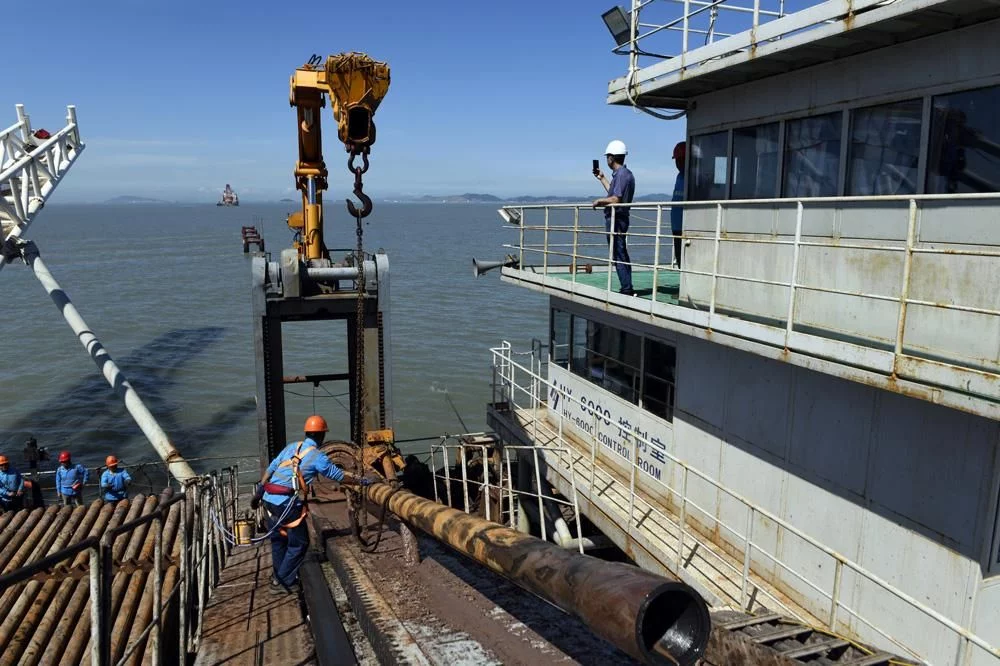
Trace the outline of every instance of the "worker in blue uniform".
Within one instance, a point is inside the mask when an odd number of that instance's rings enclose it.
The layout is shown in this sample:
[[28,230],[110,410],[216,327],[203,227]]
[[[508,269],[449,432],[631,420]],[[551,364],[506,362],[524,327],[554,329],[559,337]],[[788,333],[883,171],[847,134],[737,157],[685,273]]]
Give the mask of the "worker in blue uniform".
[[305,440],[288,444],[270,464],[262,476],[251,505],[255,511],[262,501],[270,517],[268,526],[271,533],[273,574],[270,585],[272,594],[297,593],[301,588],[298,580],[300,567],[304,560],[309,544],[309,533],[304,520],[308,513],[308,489],[317,476],[321,475],[338,482],[367,486],[370,481],[349,474],[333,463],[317,447],[323,442],[328,429],[326,420],[314,414],[305,421]]
[[102,498],[105,503],[116,503],[128,497],[128,487],[132,480],[127,470],[118,468],[118,461],[117,457],[113,455],[106,456],[106,465],[107,469],[101,474],[100,485],[102,494]]
[[56,489],[62,505],[67,506],[71,505],[78,506],[82,505],[82,488],[89,478],[89,471],[83,466],[72,462],[71,454],[67,451],[62,451],[58,458],[60,465],[56,471],[55,477]]
[[21,475],[18,471],[11,469],[8,458],[4,455],[0,455],[0,509],[2,512],[18,510],[22,508],[23,500],[24,481]]

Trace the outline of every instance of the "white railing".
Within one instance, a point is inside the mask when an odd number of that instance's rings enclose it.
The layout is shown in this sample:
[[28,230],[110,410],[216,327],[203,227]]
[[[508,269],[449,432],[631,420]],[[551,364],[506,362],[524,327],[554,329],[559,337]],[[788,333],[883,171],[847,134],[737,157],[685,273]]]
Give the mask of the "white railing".
[[855,0],[849,3],[811,0],[790,9],[783,0],[633,0],[625,16],[630,28],[628,40],[614,49],[614,53],[629,56],[628,75],[612,82],[611,95],[622,94],[634,100],[634,95],[644,92],[651,82],[676,75],[697,76],[700,67],[717,66],[720,59],[735,57],[746,59],[758,54],[757,49],[769,43],[787,43],[779,40],[801,41],[810,38],[809,32],[825,26],[838,30],[844,30],[843,23],[868,10],[889,4],[881,0]]
[[[1000,419],[1000,357],[986,342],[956,342],[955,329],[987,330],[1000,315],[991,287],[1000,271],[1000,228],[982,227],[983,218],[1000,209],[1000,193],[985,194],[823,198],[633,204],[627,237],[633,275],[649,281],[638,299],[617,293],[612,241],[601,214],[586,204],[520,206],[503,209],[504,217],[516,224],[517,242],[503,246],[512,250],[519,266],[504,268],[505,276],[546,289],[591,298],[645,314],[842,364],[845,378],[871,381],[853,371],[858,368],[915,386],[947,387],[961,393],[957,398],[929,388],[921,397]],[[684,208],[684,232],[671,234],[670,210],[675,206]],[[683,256],[679,267],[674,256],[675,239],[680,239]],[[850,234],[843,229],[846,219],[854,226]]]
[[[35,136],[41,132],[33,132],[29,117],[24,111],[23,105],[17,105],[18,122],[0,132],[0,223],[3,229],[0,239],[17,238],[31,223],[35,215],[83,150],[76,118],[76,110],[74,106],[67,107],[66,125],[46,138]],[[6,263],[7,259],[0,259],[0,269]]]
[[[663,565],[678,571],[685,565],[684,550],[713,558],[738,586],[740,595],[736,602],[743,609],[751,607],[755,591],[767,597],[771,610],[778,608],[806,624],[810,621],[800,609],[783,600],[777,590],[755,571],[762,557],[790,575],[797,583],[828,600],[828,613],[819,619],[834,632],[852,626],[851,618],[916,659],[924,658],[912,645],[913,637],[902,639],[887,632],[879,622],[884,616],[896,619],[913,612],[930,618],[962,646],[962,658],[955,663],[970,664],[977,650],[1000,661],[1000,650],[965,627],[918,600],[759,505],[667,451],[666,459],[675,469],[665,469],[662,479],[678,478],[678,488],[665,481],[645,475],[644,482],[654,483],[658,493],[647,493],[637,487],[637,476],[644,474],[638,464],[640,448],[653,445],[638,432],[630,433],[629,481],[621,480],[602,459],[595,436],[589,440],[590,452],[584,452],[565,435],[563,410],[548,410],[545,396],[559,395],[561,402],[572,398],[560,387],[514,359],[511,344],[505,341],[493,350],[494,404],[507,403],[511,411],[520,410],[530,415],[533,441],[540,438],[575,453],[567,465],[563,456],[552,459],[573,482],[599,508],[608,496],[607,479],[629,497],[626,533],[633,536],[649,519],[650,512],[677,531],[672,558],[665,550],[661,554]],[[786,537],[794,535],[799,541],[812,547],[816,555],[827,558],[833,574],[832,580],[816,580],[804,574],[793,562],[786,562],[754,538],[754,526],[762,516],[773,523]],[[843,585],[845,569],[854,575],[857,585],[887,593],[896,606],[879,617],[868,617],[846,603]],[[743,507],[745,519],[731,524],[693,500],[688,491],[691,480],[701,481]],[[714,533],[741,557],[726,555],[721,543],[705,536]],[[594,422],[594,433],[602,415],[582,405]],[[603,468],[601,476],[602,492],[594,492],[599,466]],[[648,505],[648,511],[636,512],[637,504]],[[669,503],[677,508],[676,513],[665,508]],[[781,590],[786,595],[794,590]]]
[[[556,455],[565,465],[571,458],[571,451],[566,447],[506,445],[491,456],[495,444],[461,442],[461,437],[447,436],[431,447],[431,468],[434,479],[434,498],[436,502],[455,507],[461,499],[460,507],[467,513],[474,513],[480,500],[482,508],[478,511],[487,519],[517,529],[519,510],[523,502],[529,501],[536,505],[540,535],[543,540],[551,540],[565,547],[575,547],[583,554],[586,540],[583,536],[574,480],[569,498],[544,492],[539,454]],[[554,534],[548,534],[545,505],[550,503],[572,509],[577,537],[572,537],[564,523],[557,520]],[[522,465],[530,460],[535,490],[519,488],[516,479],[515,465]],[[469,472],[469,463],[474,451],[477,456],[483,478]],[[492,510],[492,501],[496,496],[501,515],[496,515]],[[462,498],[453,497],[453,487],[460,483]],[[458,475],[453,478],[452,471],[456,466]],[[439,481],[445,492],[439,491]],[[448,444],[449,439],[459,443]]]

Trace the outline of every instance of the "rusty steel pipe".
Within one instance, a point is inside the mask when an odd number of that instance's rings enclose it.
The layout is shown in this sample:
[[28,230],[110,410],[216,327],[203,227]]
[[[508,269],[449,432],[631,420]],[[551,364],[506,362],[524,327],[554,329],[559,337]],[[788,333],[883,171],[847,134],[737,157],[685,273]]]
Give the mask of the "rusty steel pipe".
[[367,489],[370,501],[385,507],[400,518],[583,621],[595,633],[632,656],[648,664],[683,666],[694,664],[703,654],[710,636],[711,624],[706,603],[698,593],[685,583],[665,578],[625,564],[608,562],[567,550],[531,536],[420,497],[408,491],[395,489],[380,482]]

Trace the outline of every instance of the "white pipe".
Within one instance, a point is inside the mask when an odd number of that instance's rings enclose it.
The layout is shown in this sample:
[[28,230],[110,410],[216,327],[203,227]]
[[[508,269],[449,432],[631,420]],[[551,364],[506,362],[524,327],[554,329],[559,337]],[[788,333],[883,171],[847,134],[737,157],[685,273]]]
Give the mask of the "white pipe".
[[308,277],[314,280],[340,280],[355,279],[359,276],[357,267],[352,267],[348,266],[346,267],[307,268],[307,273]]
[[23,257],[64,317],[105,378],[117,394],[124,399],[125,406],[152,446],[166,463],[171,474],[180,482],[196,477],[195,472],[171,443],[168,437],[98,339],[73,305],[68,297],[40,259],[37,248],[32,242],[28,241],[22,247]]

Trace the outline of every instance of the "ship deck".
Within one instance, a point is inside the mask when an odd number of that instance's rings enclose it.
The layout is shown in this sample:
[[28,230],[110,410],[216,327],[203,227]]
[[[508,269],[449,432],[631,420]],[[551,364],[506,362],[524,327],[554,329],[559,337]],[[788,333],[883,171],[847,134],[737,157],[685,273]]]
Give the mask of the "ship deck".
[[[632,273],[633,288],[635,292],[635,296],[647,300],[654,300],[654,284],[656,302],[679,305],[680,273],[669,271],[635,270]],[[568,280],[583,285],[603,289],[607,287],[608,272],[598,271],[590,273],[579,273],[569,276]],[[618,292],[621,287],[616,274],[612,271],[611,278],[611,289]]]
[[212,666],[224,664],[287,664],[303,665],[316,663],[312,636],[297,595],[272,595],[269,590],[271,567],[270,543],[235,547],[205,610],[203,632],[195,664],[199,666]]

